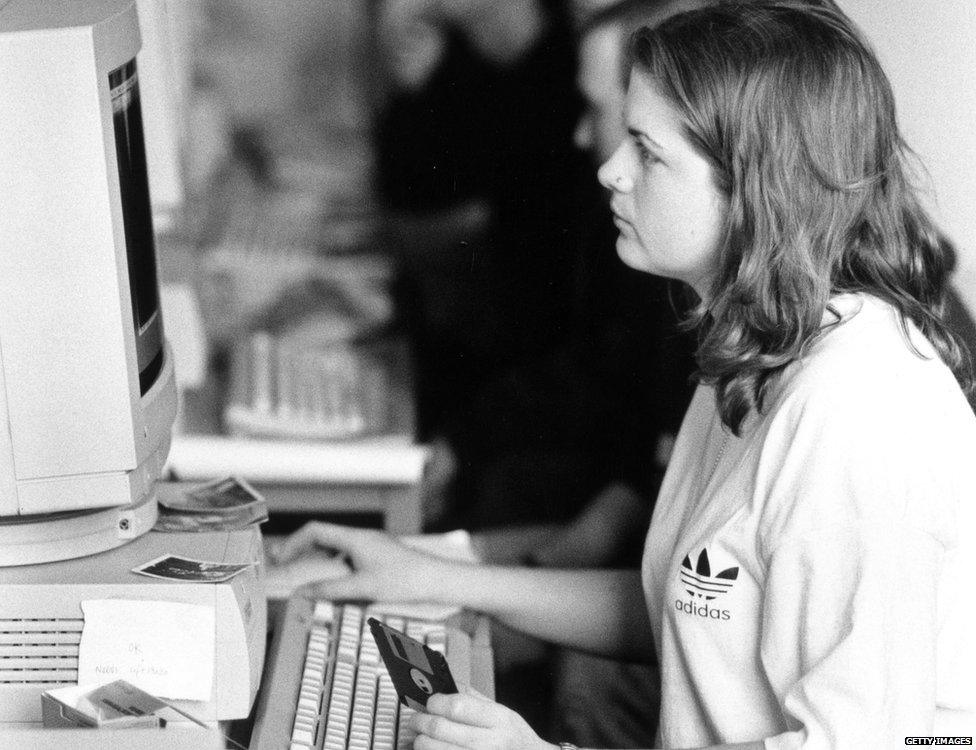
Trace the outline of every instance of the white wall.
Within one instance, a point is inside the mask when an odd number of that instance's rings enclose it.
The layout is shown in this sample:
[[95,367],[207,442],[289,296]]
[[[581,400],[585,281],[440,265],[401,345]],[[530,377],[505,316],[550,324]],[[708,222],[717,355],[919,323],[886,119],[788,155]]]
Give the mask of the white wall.
[[858,23],[875,47],[894,86],[903,135],[909,144],[921,157],[934,183],[933,212],[959,249],[959,263],[954,285],[972,317],[976,317],[976,0],[838,0],[842,7]]

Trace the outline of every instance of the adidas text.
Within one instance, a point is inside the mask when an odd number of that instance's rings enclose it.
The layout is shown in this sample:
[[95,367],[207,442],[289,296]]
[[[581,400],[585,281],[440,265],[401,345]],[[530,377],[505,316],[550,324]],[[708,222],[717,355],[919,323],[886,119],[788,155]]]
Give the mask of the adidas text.
[[675,606],[676,609],[685,613],[694,615],[705,618],[719,620],[731,620],[731,615],[728,609],[709,608],[706,604],[699,604],[693,600],[683,601],[680,599],[675,599]]

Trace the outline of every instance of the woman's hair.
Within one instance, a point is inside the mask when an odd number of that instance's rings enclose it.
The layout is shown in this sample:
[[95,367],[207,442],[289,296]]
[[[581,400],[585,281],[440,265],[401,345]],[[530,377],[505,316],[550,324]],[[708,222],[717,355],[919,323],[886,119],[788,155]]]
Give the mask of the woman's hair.
[[754,0],[722,3],[673,17],[655,28],[638,30],[631,45],[634,70],[646,76],[683,118],[687,138],[714,166],[717,183],[730,199],[727,227],[712,294],[690,314],[699,329],[698,377],[716,386],[722,421],[737,434],[751,409],[761,410],[769,380],[801,355],[818,333],[831,296],[846,292],[867,292],[894,305],[907,336],[908,319],[919,327],[968,391],[971,385],[965,349],[944,323],[946,282],[954,262],[955,251],[924,210],[910,181],[907,147],[899,136],[891,87],[873,52],[834,3],[797,0]]

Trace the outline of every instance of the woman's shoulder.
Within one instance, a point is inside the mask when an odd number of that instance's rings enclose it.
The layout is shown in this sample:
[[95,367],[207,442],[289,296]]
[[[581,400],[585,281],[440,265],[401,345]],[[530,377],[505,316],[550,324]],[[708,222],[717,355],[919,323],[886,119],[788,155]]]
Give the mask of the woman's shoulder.
[[942,362],[934,348],[911,323],[904,329],[894,307],[871,297],[841,300],[839,322],[827,328],[803,359],[785,371],[782,381],[776,384],[763,421],[766,425],[765,450],[782,451],[806,450],[833,457],[839,465],[873,464],[887,472],[916,471],[923,466],[955,474],[976,455],[976,417],[951,370]]
[[803,362],[787,371],[757,429],[761,469],[756,478],[768,495],[767,520],[780,536],[786,527],[815,528],[827,520],[855,525],[862,523],[907,523],[949,544],[959,503],[976,489],[972,458],[976,453],[976,418],[951,372],[929,346],[916,351],[906,342],[896,311],[882,302],[868,299],[845,309],[845,316],[816,342]]
[[802,402],[807,405],[842,410],[853,417],[874,410],[902,412],[915,409],[956,408],[966,403],[957,381],[936,350],[913,323],[902,320],[897,310],[890,304],[869,295],[841,295],[833,300],[825,317],[822,332],[811,344],[806,354],[783,373],[782,381],[774,388],[783,401]]

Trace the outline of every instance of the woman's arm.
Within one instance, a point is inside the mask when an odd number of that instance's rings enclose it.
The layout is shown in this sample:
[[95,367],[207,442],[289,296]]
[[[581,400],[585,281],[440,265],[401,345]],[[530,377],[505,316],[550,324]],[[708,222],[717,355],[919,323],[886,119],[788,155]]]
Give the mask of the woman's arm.
[[448,564],[451,572],[442,576],[436,589],[438,601],[456,604],[490,614],[509,625],[536,637],[556,643],[596,653],[634,660],[649,660],[652,656],[653,643],[639,573],[627,570],[565,570],[472,565],[460,566]]
[[317,550],[335,550],[350,559],[351,575],[318,583],[314,594],[329,599],[361,599],[400,602],[429,601],[465,607],[490,614],[505,623],[538,638],[602,654],[624,657],[634,660],[651,658],[654,647],[639,575],[636,571],[594,570],[552,570],[486,566],[444,560],[409,548],[383,532],[311,522],[286,540],[276,558],[283,563]]
[[[434,695],[429,698],[426,712],[416,713],[410,720],[411,726],[419,734],[414,745],[415,750],[482,750],[487,747],[496,750],[557,750],[557,746],[540,738],[517,713],[473,691],[451,695]],[[698,750],[764,750],[763,741],[720,745]]]

